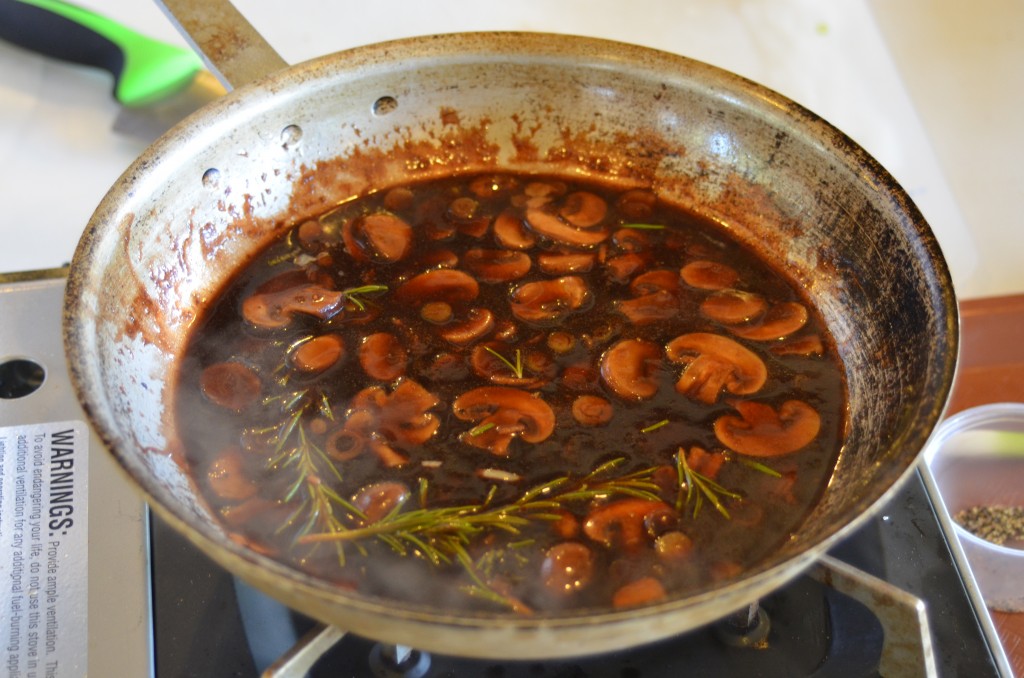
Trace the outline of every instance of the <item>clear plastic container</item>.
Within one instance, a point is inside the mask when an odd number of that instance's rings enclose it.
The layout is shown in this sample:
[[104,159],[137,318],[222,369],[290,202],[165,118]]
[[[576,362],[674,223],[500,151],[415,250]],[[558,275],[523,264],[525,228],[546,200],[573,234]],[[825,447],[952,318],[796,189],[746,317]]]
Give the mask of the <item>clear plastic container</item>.
[[[924,452],[924,459],[930,470],[943,503],[953,521],[955,530],[986,605],[993,609],[1011,612],[1024,612],[1024,540],[1009,540],[1001,545],[975,535],[957,521],[961,512],[974,508],[1024,507],[1024,403],[999,403],[966,410],[942,422],[935,431]],[[1012,533],[1019,527],[1011,524],[1009,528]],[[1000,525],[1007,521],[997,520]]]

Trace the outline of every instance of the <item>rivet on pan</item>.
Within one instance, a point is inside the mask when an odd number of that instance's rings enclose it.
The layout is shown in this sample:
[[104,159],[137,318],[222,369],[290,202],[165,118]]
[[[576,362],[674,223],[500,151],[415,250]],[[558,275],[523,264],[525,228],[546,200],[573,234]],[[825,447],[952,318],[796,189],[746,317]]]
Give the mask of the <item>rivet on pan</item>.
[[286,151],[296,146],[303,136],[303,129],[295,124],[286,126],[281,133],[282,146]]
[[377,116],[383,116],[388,114],[395,110],[398,106],[398,100],[391,96],[382,96],[375,101],[372,108],[373,114]]
[[217,186],[219,182],[220,174],[219,170],[215,168],[210,168],[203,173],[202,180],[203,187],[212,188]]

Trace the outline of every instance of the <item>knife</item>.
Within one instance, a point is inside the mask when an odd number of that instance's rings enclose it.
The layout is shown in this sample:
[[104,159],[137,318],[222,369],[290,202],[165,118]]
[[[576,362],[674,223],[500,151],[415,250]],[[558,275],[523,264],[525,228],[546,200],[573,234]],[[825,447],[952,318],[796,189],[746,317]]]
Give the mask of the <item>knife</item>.
[[0,39],[46,56],[69,62],[100,68],[113,74],[113,95],[122,106],[113,126],[114,130],[150,142],[189,114],[224,94],[226,88],[203,65],[201,59],[192,50],[152,39],[99,14],[61,0],[0,0]]

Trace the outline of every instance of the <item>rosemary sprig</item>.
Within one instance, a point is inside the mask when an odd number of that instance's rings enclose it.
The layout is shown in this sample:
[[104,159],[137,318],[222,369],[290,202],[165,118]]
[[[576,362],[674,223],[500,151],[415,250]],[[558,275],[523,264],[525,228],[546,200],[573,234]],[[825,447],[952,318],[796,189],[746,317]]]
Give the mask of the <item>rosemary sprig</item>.
[[641,433],[649,433],[661,428],[665,426],[669,423],[669,419],[664,419],[660,421],[641,429]]
[[338,532],[325,531],[300,537],[299,543],[339,542],[354,543],[367,539],[384,537],[421,552],[423,556],[435,563],[447,563],[458,557],[458,550],[471,542],[472,538],[483,532],[490,531],[519,535],[523,528],[537,521],[553,521],[561,517],[556,511],[573,502],[583,502],[610,496],[631,496],[657,501],[659,488],[651,479],[654,469],[648,468],[618,477],[602,479],[603,475],[625,462],[625,458],[620,458],[600,466],[579,480],[564,476],[526,490],[514,502],[493,506],[490,495],[482,504],[427,508],[425,482],[420,485],[421,508],[392,513],[376,522]]
[[496,424],[493,422],[487,422],[479,425],[473,428],[468,431],[468,435],[474,437],[482,434],[496,427]]
[[769,467],[762,463],[743,457],[737,457],[742,464],[754,470],[776,478],[781,478],[782,474],[778,471]]
[[[343,477],[336,463],[317,445],[311,441],[301,420],[310,411],[333,419],[330,404],[325,394],[316,395],[305,390],[290,394],[271,398],[263,402],[267,406],[279,404],[285,417],[273,433],[274,453],[266,467],[278,471],[289,470],[294,476],[283,497],[284,503],[298,501],[298,506],[280,526],[278,532],[295,526],[298,537],[313,532],[335,533],[348,529],[337,509],[341,508],[345,514],[365,519],[361,511],[337,493],[332,486],[342,482]],[[336,546],[339,563],[344,565],[344,550]]]
[[388,291],[388,286],[377,284],[371,284],[358,287],[348,288],[341,292],[349,302],[350,301],[361,311],[365,310],[369,300],[362,299],[363,296],[382,293]]
[[680,490],[677,498],[676,509],[681,512],[684,506],[693,506],[692,516],[696,518],[706,499],[717,511],[727,519],[732,518],[723,503],[721,497],[736,499],[743,498],[739,493],[729,490],[710,478],[690,468],[685,457],[685,451],[680,447],[675,456],[676,467]]
[[517,348],[515,351],[515,363],[512,362],[497,351],[489,347],[484,347],[486,351],[487,351],[497,358],[509,368],[518,379],[523,378],[523,367],[521,350]]

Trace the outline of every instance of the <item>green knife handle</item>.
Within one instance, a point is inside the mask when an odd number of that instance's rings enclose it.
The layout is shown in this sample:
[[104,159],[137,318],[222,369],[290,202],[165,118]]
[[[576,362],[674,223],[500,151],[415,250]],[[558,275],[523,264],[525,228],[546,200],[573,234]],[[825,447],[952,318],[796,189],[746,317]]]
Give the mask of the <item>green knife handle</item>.
[[168,44],[146,37],[111,20],[81,7],[58,0],[0,0],[0,38],[27,49],[65,61],[101,68],[114,75],[114,96],[125,106],[142,106],[159,100],[186,86],[203,66],[199,57],[189,49]]

